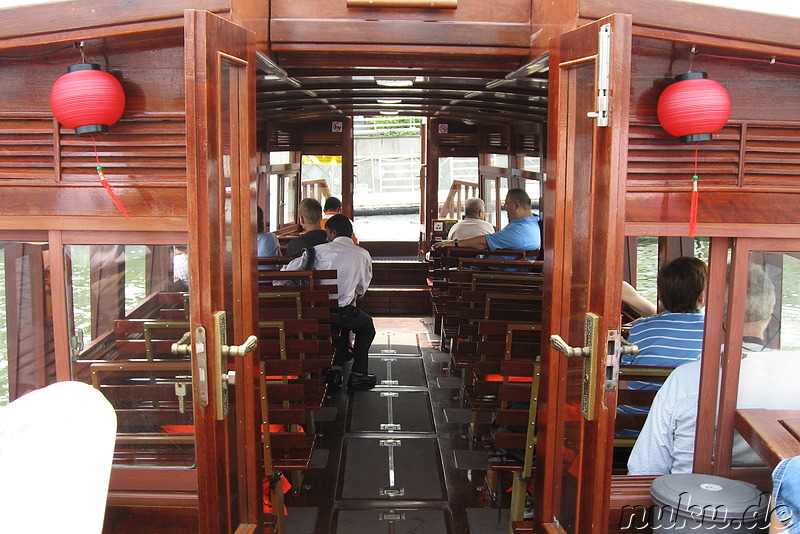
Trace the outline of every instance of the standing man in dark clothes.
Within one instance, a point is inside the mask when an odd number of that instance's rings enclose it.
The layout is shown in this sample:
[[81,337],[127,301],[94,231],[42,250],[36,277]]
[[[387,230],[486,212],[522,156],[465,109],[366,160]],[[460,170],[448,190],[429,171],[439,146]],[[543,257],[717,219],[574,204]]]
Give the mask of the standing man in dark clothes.
[[287,249],[287,256],[294,257],[300,256],[306,247],[318,245],[326,242],[327,236],[321,225],[322,213],[322,206],[318,201],[312,198],[305,198],[300,202],[298,212],[300,221],[300,225],[304,228],[305,233],[295,238],[289,242]]

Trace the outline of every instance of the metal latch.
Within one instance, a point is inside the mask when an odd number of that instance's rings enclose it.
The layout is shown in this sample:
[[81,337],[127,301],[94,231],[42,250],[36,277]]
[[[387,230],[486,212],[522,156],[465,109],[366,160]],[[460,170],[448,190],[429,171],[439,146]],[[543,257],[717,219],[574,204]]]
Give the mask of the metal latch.
[[609,123],[610,89],[610,69],[611,47],[611,24],[605,24],[600,27],[598,35],[598,51],[596,63],[595,88],[597,92],[596,103],[596,111],[587,113],[588,117],[596,119],[596,126],[601,127],[607,127]]

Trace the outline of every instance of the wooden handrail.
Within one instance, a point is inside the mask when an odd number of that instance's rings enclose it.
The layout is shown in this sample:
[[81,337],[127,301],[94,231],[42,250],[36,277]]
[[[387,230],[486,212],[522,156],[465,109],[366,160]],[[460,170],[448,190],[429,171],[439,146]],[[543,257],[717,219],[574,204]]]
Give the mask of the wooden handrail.
[[[456,218],[461,212],[463,204],[468,198],[477,197],[479,193],[479,184],[460,180],[454,180],[451,185],[448,195],[439,212],[439,218]],[[462,185],[464,193],[462,199]]]

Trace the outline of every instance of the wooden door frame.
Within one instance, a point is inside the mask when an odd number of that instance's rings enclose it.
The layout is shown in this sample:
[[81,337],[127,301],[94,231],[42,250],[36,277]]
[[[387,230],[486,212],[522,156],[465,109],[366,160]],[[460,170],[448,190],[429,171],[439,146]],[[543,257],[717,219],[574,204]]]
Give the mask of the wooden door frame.
[[[232,344],[242,343],[256,328],[255,272],[256,149],[254,124],[255,112],[255,37],[253,33],[207,11],[185,10],[185,26],[188,220],[189,226],[191,327],[194,333],[198,327],[205,327],[208,355],[219,338],[213,327],[213,312],[225,309],[224,268],[213,259],[222,254],[225,236],[220,227],[213,224],[224,219],[225,192],[221,184],[222,148],[218,86],[210,78],[220,67],[208,67],[223,56],[215,51],[224,47],[227,58],[246,67],[244,81],[237,70],[240,108],[231,110],[237,120],[238,138],[243,140],[234,169],[240,172],[231,176],[231,204],[238,206],[231,221],[234,264],[242,269],[233,268],[233,311],[236,317]],[[200,374],[195,350],[192,355],[199,509],[199,530],[207,534],[238,531],[260,532],[263,527],[261,500],[261,448],[256,446],[246,447],[247,443],[259,443],[260,407],[258,395],[258,356],[251,352],[235,361],[237,384],[236,405],[224,421],[216,421],[214,387],[209,387],[207,408],[199,405],[198,378]],[[229,460],[235,452],[237,477],[233,480]],[[235,494],[239,506],[235,513],[229,508]]]
[[[550,294],[545,296],[542,339],[541,395],[537,417],[538,425],[535,519],[537,528],[547,532],[567,532],[557,521],[561,504],[561,484],[563,425],[566,415],[566,360],[550,347],[549,335],[567,331],[569,318],[563,316],[570,311],[564,300],[570,298],[569,275],[565,266],[570,264],[573,251],[567,245],[571,239],[571,202],[566,173],[574,154],[569,154],[563,144],[567,133],[567,110],[561,108],[560,96],[566,86],[560,80],[561,49],[573,44],[577,32],[598,32],[601,25],[610,21],[618,35],[612,40],[610,76],[612,80],[608,128],[594,128],[594,167],[605,165],[617,179],[606,184],[610,189],[607,217],[619,217],[620,224],[607,225],[608,247],[597,251],[601,257],[593,262],[605,262],[611,272],[609,279],[621,282],[612,287],[595,287],[588,301],[595,309],[606,310],[600,321],[600,332],[603,337],[609,329],[619,329],[624,236],[625,179],[627,160],[627,133],[630,99],[631,15],[615,14],[559,36],[551,42],[548,135],[549,144],[548,173],[543,200],[549,211],[544,213],[545,243],[549,244],[544,250],[544,284]],[[607,529],[610,500],[610,479],[616,399],[616,391],[604,392],[605,372],[598,372],[597,421],[582,423],[581,442],[591,444],[597,455],[581,454],[579,468],[578,502],[587,508],[577,510],[576,533],[602,532]],[[594,356],[599,369],[605,369],[605,353]],[[571,49],[572,55],[588,57],[592,54]]]

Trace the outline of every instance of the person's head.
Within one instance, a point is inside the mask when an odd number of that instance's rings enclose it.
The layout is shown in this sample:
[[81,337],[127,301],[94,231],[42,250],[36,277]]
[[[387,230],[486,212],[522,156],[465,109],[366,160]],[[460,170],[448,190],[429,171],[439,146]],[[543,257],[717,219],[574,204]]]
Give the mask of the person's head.
[[707,279],[707,266],[702,260],[692,257],[678,257],[669,262],[660,269],[657,278],[657,287],[659,299],[666,310],[675,313],[692,313],[698,311],[704,304]]
[[483,219],[485,212],[485,204],[483,200],[479,198],[470,198],[465,201],[465,217],[470,218]]
[[352,235],[352,223],[347,217],[341,214],[337,214],[328,219],[325,229],[327,236],[328,243],[337,237],[346,237],[350,238]]
[[265,230],[264,214],[262,209],[261,207],[257,207],[257,232],[262,234]]
[[331,196],[326,199],[324,206],[324,210],[327,214],[327,212],[335,212],[340,213],[342,208],[342,204],[339,198]]
[[503,206],[510,220],[518,219],[531,215],[531,200],[528,194],[523,189],[517,188],[513,188],[507,192]]
[[755,264],[750,264],[748,270],[748,278],[745,303],[744,324],[750,323],[758,325],[756,334],[760,337],[770,320],[776,300],[774,285],[762,267]]
[[310,198],[306,198],[300,201],[298,213],[300,217],[300,223],[306,230],[313,229],[318,229],[322,215],[322,206],[316,199]]

